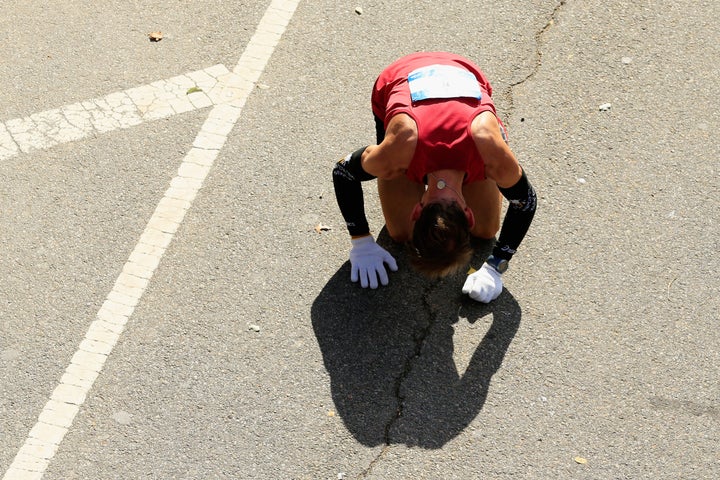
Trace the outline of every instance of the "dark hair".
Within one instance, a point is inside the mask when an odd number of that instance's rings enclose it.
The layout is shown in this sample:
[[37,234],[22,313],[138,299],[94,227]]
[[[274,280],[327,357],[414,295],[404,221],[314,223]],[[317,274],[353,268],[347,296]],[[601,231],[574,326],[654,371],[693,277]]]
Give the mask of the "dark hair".
[[424,206],[413,229],[411,261],[414,267],[423,274],[431,278],[440,278],[457,272],[470,261],[473,251],[470,245],[470,229],[468,220],[462,207],[456,201],[450,202],[433,202]]

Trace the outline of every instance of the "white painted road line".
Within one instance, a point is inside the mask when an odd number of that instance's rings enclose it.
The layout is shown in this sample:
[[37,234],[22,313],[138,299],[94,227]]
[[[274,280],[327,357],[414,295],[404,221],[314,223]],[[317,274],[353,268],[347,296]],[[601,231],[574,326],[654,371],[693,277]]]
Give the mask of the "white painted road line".
[[[214,105],[178,171],[157,207],[117,280],[100,309],[56,388],[40,414],[36,422],[2,480],[32,480],[41,478],[55,455],[62,441],[142,296],[164,253],[187,212],[233,127],[239,118],[246,101],[264,69],[295,11],[299,0],[273,0],[265,13],[233,72],[216,75],[217,83],[211,88],[208,97]],[[4,134],[0,128],[0,141]],[[117,105],[129,105],[120,101]]]
[[138,125],[145,121],[159,119],[224,102],[220,92],[230,72],[224,65],[215,65],[208,68],[152,83],[147,85],[109,94],[103,97],[73,104],[0,123],[0,161],[21,153],[50,148],[61,143],[79,140],[97,134]]

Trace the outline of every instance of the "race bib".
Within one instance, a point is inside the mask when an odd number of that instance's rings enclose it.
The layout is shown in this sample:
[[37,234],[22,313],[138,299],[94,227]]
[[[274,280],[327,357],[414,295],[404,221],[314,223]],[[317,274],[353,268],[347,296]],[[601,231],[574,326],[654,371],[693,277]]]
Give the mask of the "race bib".
[[478,81],[471,72],[455,66],[437,64],[416,69],[408,75],[408,81],[412,101],[415,102],[427,99],[467,97],[481,99],[482,95]]

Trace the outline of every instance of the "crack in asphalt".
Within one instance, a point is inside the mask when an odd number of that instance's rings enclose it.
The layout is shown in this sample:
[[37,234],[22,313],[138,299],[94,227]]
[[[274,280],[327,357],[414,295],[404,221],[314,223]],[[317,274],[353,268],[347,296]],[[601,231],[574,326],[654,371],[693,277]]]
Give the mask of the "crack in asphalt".
[[561,9],[567,2],[567,0],[560,0],[553,9],[546,24],[534,34],[535,53],[534,51],[535,64],[529,73],[523,78],[509,85],[506,95],[508,106],[507,112],[508,124],[515,108],[513,92],[515,88],[529,81],[537,75],[542,65],[542,60],[543,54],[541,48],[543,44],[543,37],[555,23],[558,15]]
[[[428,299],[438,283],[427,287],[423,293],[422,298],[425,313],[428,318],[427,324],[416,333],[414,352],[407,358],[402,372],[396,380],[394,392],[397,403],[396,414],[388,421],[384,431],[384,446],[380,452],[361,473],[358,478],[362,479],[366,478],[383,458],[392,446],[391,439],[391,429],[399,421],[403,414],[405,398],[402,393],[402,387],[412,371],[416,359],[421,356],[424,344],[437,320],[437,313]],[[508,100],[508,117],[510,117],[515,107],[514,103],[513,90],[517,87],[527,82],[536,76],[542,65],[542,58],[543,54],[541,48],[543,44],[543,36],[554,24],[561,8],[566,4],[567,0],[560,0],[553,9],[546,24],[534,34],[535,44],[535,64],[531,71],[522,79],[510,84],[506,95]]]
[[395,424],[399,421],[403,414],[405,398],[402,393],[402,387],[412,371],[414,366],[415,360],[421,356],[424,344],[437,320],[437,313],[430,303],[428,299],[439,283],[437,282],[426,287],[422,295],[423,309],[427,318],[427,322],[416,334],[414,339],[415,347],[411,355],[407,358],[402,372],[396,380],[394,390],[397,406],[395,414],[387,423],[384,430],[384,445],[381,451],[370,463],[366,469],[362,472],[358,478],[362,479],[371,473],[373,469],[382,459],[392,446],[391,439],[391,430]]
[[402,416],[404,407],[405,398],[401,391],[404,383],[412,371],[415,360],[421,356],[423,347],[428,336],[437,319],[437,312],[435,312],[428,299],[437,284],[434,284],[427,287],[422,295],[423,309],[427,318],[427,322],[425,326],[418,331],[414,338],[415,344],[415,348],[413,354],[407,358],[401,375],[397,378],[395,386],[395,396],[398,404],[396,414],[385,427],[385,435],[384,437],[386,445],[391,445],[390,432],[392,428]]

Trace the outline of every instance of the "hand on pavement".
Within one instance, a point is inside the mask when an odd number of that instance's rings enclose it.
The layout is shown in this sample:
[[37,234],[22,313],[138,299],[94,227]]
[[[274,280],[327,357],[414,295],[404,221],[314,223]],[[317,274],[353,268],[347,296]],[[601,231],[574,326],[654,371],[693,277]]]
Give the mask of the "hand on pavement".
[[392,255],[383,248],[377,244],[372,236],[366,236],[352,240],[352,248],[350,252],[351,272],[351,281],[355,282],[359,281],[363,289],[369,286],[373,289],[378,288],[378,278],[381,285],[386,285],[390,282],[384,264],[387,264],[391,271],[398,271],[397,262]]
[[462,292],[467,294],[474,300],[484,303],[488,303],[497,298],[502,291],[503,287],[501,276],[494,268],[485,262],[482,267],[477,271],[468,276],[462,289]]

